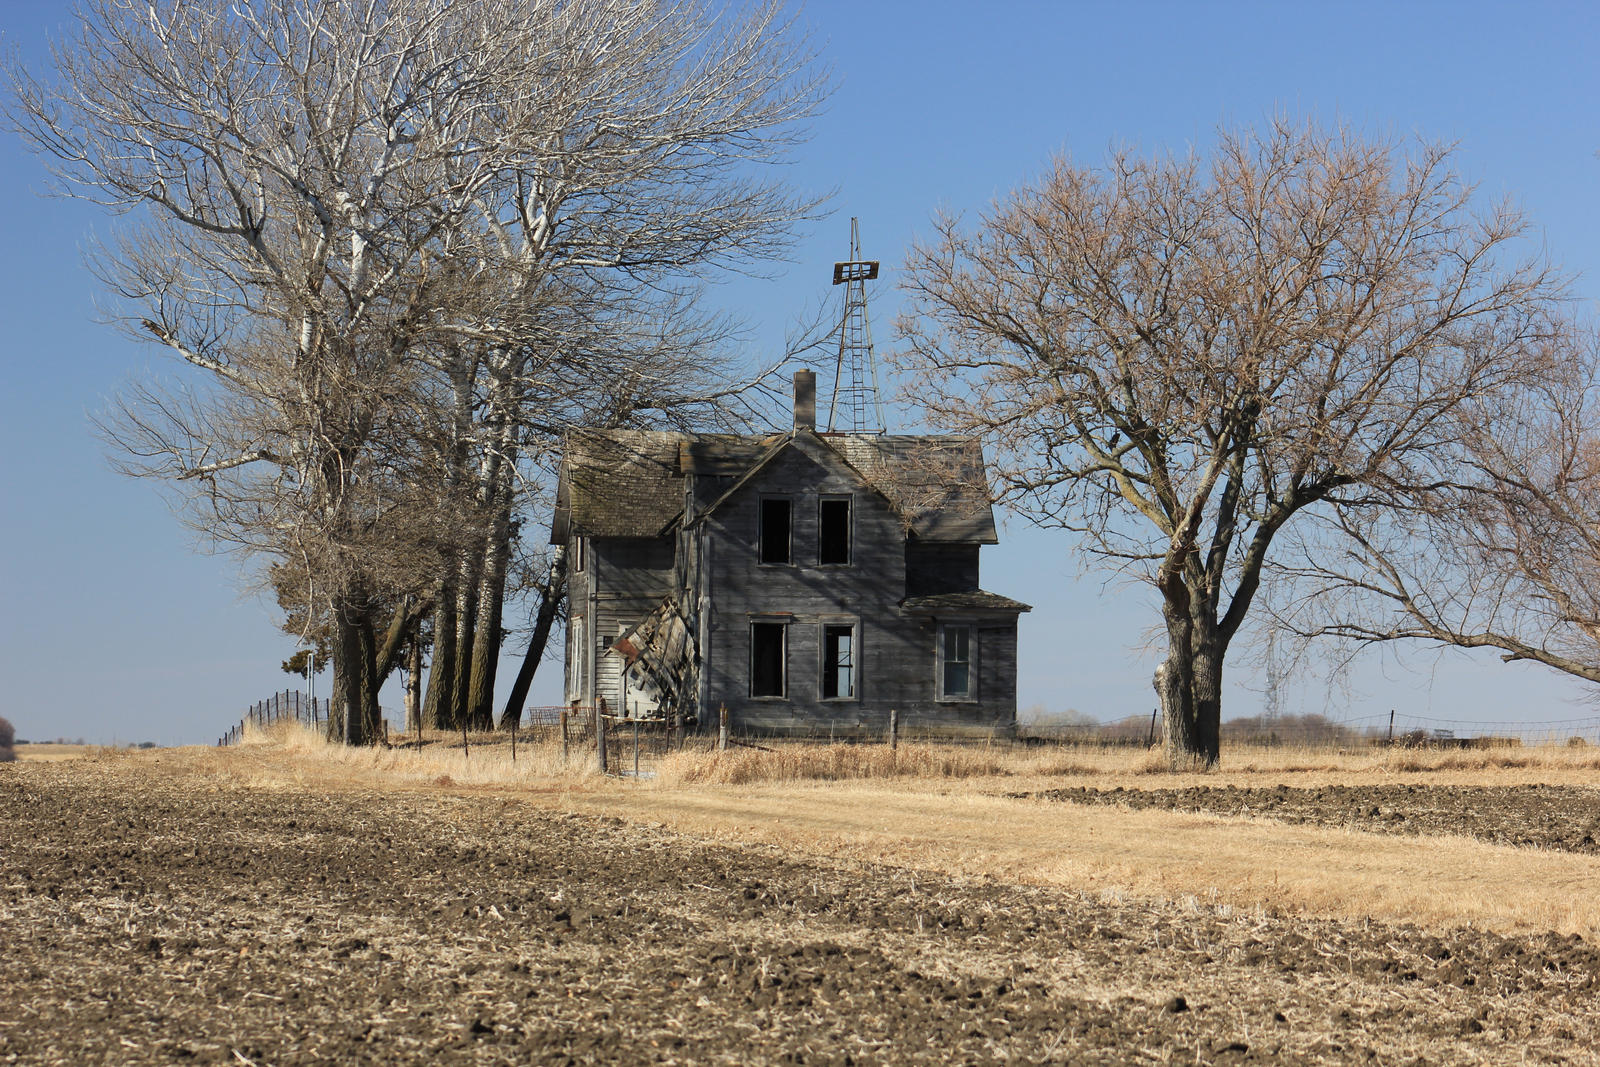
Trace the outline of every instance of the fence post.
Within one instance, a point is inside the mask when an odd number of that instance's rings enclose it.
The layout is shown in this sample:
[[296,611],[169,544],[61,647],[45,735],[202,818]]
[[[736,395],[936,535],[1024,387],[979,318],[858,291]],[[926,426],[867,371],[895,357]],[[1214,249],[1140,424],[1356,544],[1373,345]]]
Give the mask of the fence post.
[[721,752],[727,749],[729,737],[728,734],[728,710],[725,703],[720,706],[719,715],[719,728],[718,751]]
[[511,754],[512,762],[515,763],[517,758],[517,741],[518,723],[520,719],[520,714],[512,720],[511,729]]
[[606,702],[602,698],[594,708],[594,715],[597,761],[598,770],[603,774],[608,772],[605,727],[605,718]]
[[563,705],[560,711],[560,730],[563,767],[569,763],[569,744],[568,721],[569,709]]
[[889,745],[892,753],[897,750],[899,727],[899,720],[897,708],[891,708],[889,714]]
[[467,716],[463,714],[461,720],[464,760],[469,757],[469,746],[467,728]]
[[1153,746],[1154,742],[1155,729],[1156,719],[1159,709],[1153,709],[1149,731],[1147,739],[1147,748]]
[[1388,744],[1392,747],[1394,732],[1394,726],[1395,712],[1392,708],[1389,715],[1388,736]]

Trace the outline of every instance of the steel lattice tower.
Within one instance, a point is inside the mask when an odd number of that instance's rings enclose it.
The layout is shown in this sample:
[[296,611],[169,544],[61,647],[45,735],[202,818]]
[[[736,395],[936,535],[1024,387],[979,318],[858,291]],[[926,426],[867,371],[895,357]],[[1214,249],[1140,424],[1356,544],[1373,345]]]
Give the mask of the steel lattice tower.
[[840,326],[834,390],[831,398],[827,429],[831,432],[865,433],[880,434],[886,432],[866,301],[866,282],[878,278],[879,262],[862,260],[860,256],[858,219],[851,217],[851,260],[834,264],[833,285],[845,285],[843,313]]

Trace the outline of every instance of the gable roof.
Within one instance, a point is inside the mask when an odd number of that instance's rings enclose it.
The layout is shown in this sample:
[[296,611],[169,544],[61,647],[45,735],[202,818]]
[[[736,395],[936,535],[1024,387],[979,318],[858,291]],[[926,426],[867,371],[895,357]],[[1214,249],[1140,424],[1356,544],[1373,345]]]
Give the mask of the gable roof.
[[[563,541],[571,530],[595,537],[655,537],[683,514],[685,477],[691,473],[734,479],[707,512],[731,496],[796,438],[794,433],[756,435],[698,434],[658,431],[581,429],[568,432],[551,540]],[[827,433],[814,435],[898,511],[913,534],[923,540],[997,543],[981,447],[976,439],[931,435],[864,435]]]
[[863,435],[826,433],[819,436],[890,501],[916,535],[923,540],[998,543],[981,444],[977,439],[942,435]]
[[661,431],[576,429],[566,435],[552,541],[564,541],[568,526],[591,537],[627,537],[656,536],[683,508],[683,477],[679,461],[679,450],[684,434]]

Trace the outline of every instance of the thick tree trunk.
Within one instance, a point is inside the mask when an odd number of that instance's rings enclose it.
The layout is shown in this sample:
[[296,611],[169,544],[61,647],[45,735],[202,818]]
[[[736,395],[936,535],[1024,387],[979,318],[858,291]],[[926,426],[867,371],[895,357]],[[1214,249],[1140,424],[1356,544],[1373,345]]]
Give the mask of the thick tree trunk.
[[440,584],[435,603],[434,626],[434,644],[426,698],[423,713],[424,728],[440,730],[454,729],[459,723],[454,710],[454,676],[456,631],[456,598],[453,576],[448,576]]
[[486,457],[480,474],[482,499],[490,517],[480,558],[467,698],[469,721],[478,729],[491,729],[494,724],[494,686],[501,647],[504,598],[511,543],[517,430],[514,421],[506,419],[500,425],[495,446]]
[[421,642],[419,633],[414,633],[408,648],[405,664],[404,693],[405,719],[405,729],[407,733],[415,733],[419,730],[421,723],[420,679],[421,675]]
[[375,675],[379,689],[394,668],[397,658],[417,629],[421,619],[428,609],[428,604],[408,596],[397,609],[386,630],[384,639],[378,650],[375,663]]
[[477,600],[478,560],[469,551],[459,563],[457,572],[454,657],[451,672],[451,714],[452,726],[458,726],[467,719],[469,708],[471,657],[476,636],[475,631]]
[[335,634],[334,650],[338,660],[337,679],[339,702],[342,706],[342,740],[348,745],[368,745],[375,740],[379,731],[380,717],[376,671],[377,643],[370,609],[364,602],[364,598],[357,595],[336,597],[333,611]]
[[1220,755],[1220,718],[1222,667],[1226,646],[1216,625],[1208,620],[1196,620],[1169,607],[1166,613],[1169,642],[1166,659],[1158,666],[1153,681],[1162,712],[1165,748],[1170,766],[1176,770],[1209,769],[1217,765]]
[[564,550],[557,548],[551,566],[551,571],[541,595],[541,600],[530,641],[510,694],[501,715],[500,724],[502,730],[519,718],[531,684],[542,658],[561,603],[566,593],[566,563]]
[[501,632],[506,575],[510,549],[510,521],[509,498],[499,503],[486,545],[479,590],[470,668],[469,691],[469,721],[476,729],[491,729],[494,723],[493,706],[495,680],[502,636]]
[[[435,599],[433,623],[434,637],[428,686],[423,713],[425,729],[455,730],[461,726],[463,712],[461,643],[464,636],[463,627],[471,623],[462,613],[464,552],[459,552],[445,562]],[[454,393],[455,423],[454,440],[448,456],[447,484],[451,490],[458,490],[470,476],[467,472],[467,442],[471,435],[474,366],[452,360],[450,370]]]
[[333,654],[330,669],[330,687],[327,699],[327,714],[323,729],[325,739],[331,743],[343,743],[345,739],[345,720],[341,677],[340,658],[336,642],[331,650]]

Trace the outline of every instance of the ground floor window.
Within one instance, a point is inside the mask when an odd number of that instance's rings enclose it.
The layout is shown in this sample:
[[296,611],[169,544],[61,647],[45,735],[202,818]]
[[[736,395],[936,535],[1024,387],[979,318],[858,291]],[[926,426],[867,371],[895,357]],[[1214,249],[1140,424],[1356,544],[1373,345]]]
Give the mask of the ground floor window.
[[786,682],[786,624],[771,622],[751,622],[751,635],[750,696],[755,697],[784,697]]
[[857,654],[856,627],[851,624],[840,624],[823,626],[823,654],[822,695],[824,699],[855,699],[857,695]]
[[973,695],[973,674],[972,670],[973,650],[973,627],[969,624],[946,623],[941,625],[938,654],[939,697],[946,699],[970,699]]

